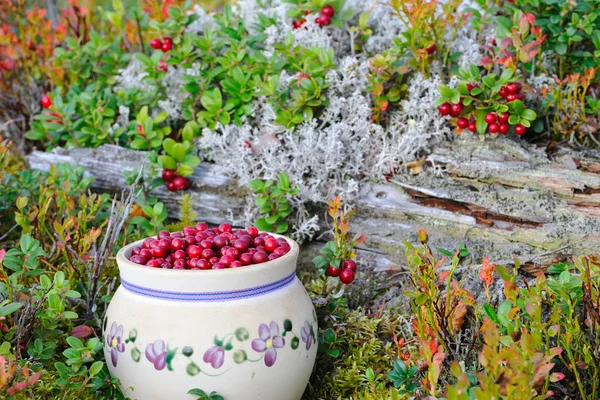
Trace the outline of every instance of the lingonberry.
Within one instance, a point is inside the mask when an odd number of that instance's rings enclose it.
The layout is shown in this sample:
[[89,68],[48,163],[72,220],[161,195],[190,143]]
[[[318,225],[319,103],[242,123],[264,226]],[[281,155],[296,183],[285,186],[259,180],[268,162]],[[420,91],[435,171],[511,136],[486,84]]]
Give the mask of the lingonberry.
[[153,49],[158,50],[162,48],[163,42],[159,39],[155,38],[150,41],[150,45]]
[[140,246],[141,247],[134,247],[132,251],[132,254],[135,255],[139,255],[142,249],[144,249],[144,248]]
[[172,182],[168,182],[166,186],[169,191],[173,192],[177,190],[175,184]]
[[139,252],[139,256],[143,257],[144,259],[149,260],[152,256],[152,254],[150,250],[142,248]]
[[509,113],[508,113],[504,112],[506,113],[501,113],[498,117],[498,122],[499,122],[503,124],[507,122],[509,118]]
[[240,261],[236,260],[232,262],[230,266],[232,268],[242,267],[243,265]]
[[201,240],[199,244],[202,249],[212,249],[213,244],[211,240]]
[[491,133],[497,133],[499,130],[499,125],[496,123],[492,123],[488,125],[488,131]]
[[500,125],[499,129],[499,133],[504,134],[506,134],[508,132],[509,128],[508,124],[504,123]]
[[209,260],[214,257],[214,253],[212,249],[203,249],[201,253],[201,258],[204,259]]
[[345,284],[349,284],[353,282],[355,278],[355,273],[352,269],[346,268],[341,271],[339,277],[341,282]]
[[188,261],[188,266],[189,264],[190,269],[197,268],[198,266],[198,262],[201,260],[198,258],[193,258]]
[[193,236],[186,236],[186,237],[182,239],[185,241],[186,246],[190,246],[195,244],[197,243],[197,239]]
[[240,255],[239,261],[244,265],[249,265],[253,263],[253,255],[250,253],[244,253]]
[[172,269],[173,267],[171,263],[165,262],[161,264],[161,268],[166,269]]
[[188,262],[184,259],[178,259],[173,262],[173,264],[174,268],[179,269],[184,269],[188,266]]
[[468,126],[468,130],[471,132],[475,132],[477,131],[477,127],[475,122],[470,122]]
[[467,83],[466,86],[468,91],[471,92],[476,86],[477,88],[477,84]]
[[277,247],[279,247],[279,244],[275,238],[270,238],[265,241],[265,245],[264,245],[266,250],[271,253],[274,252]]
[[332,18],[335,14],[335,10],[331,5],[327,5],[321,9],[320,14],[325,16],[329,18]]
[[161,230],[158,234],[157,237],[160,239],[170,238],[171,237],[169,232],[165,230]]
[[232,228],[230,224],[224,223],[219,225],[218,229],[220,233],[230,233],[232,232]]
[[497,119],[495,113],[489,113],[485,115],[485,121],[489,124],[495,123]]
[[509,94],[514,94],[520,91],[520,84],[516,83],[510,83],[506,85],[506,89]]
[[172,45],[173,42],[171,37],[170,37],[167,36],[163,38],[163,42],[168,43],[170,43]]
[[194,236],[198,233],[197,230],[190,226],[185,226],[182,231],[185,236]]
[[240,251],[234,248],[228,248],[225,253],[225,255],[232,257],[235,259],[238,259],[240,255]]
[[273,253],[282,256],[286,254],[287,254],[288,251],[284,248],[283,247],[279,247],[275,249]]
[[134,255],[130,257],[130,261],[135,263],[138,264],[144,264],[145,262],[143,258],[138,255]]
[[507,92],[506,86],[502,86],[499,90],[498,94],[502,97],[506,97],[508,94],[508,90]]
[[186,251],[182,250],[176,250],[172,255],[175,260],[180,259],[184,259],[188,257]]
[[337,277],[339,276],[341,272],[341,268],[338,268],[331,265],[328,265],[327,269],[326,270],[326,275],[333,277]]
[[439,106],[438,105],[438,110],[441,115],[444,116],[449,115],[451,111],[451,105],[448,103],[444,103]]
[[527,129],[526,128],[526,127],[521,124],[518,124],[514,126],[514,130],[516,134],[520,136],[525,134]]
[[460,103],[456,103],[458,104],[452,104],[451,107],[450,115],[454,117],[455,117],[459,116],[463,109],[464,108],[462,104]]
[[515,98],[519,100],[523,100],[524,98],[524,94],[523,92],[519,92],[515,94]]
[[203,251],[201,247],[196,245],[192,245],[187,248],[187,254],[188,254],[190,258],[196,258],[200,257]]
[[345,269],[349,268],[350,269],[356,272],[357,268],[356,263],[354,260],[345,260],[342,264],[342,268]]
[[250,242],[243,239],[238,239],[231,242],[232,246],[240,252],[244,252],[249,249],[249,244]]
[[294,29],[298,29],[302,27],[302,26],[306,21],[305,19],[302,19],[298,20],[294,20],[292,23],[293,30]]
[[266,252],[262,251],[257,251],[257,252],[253,254],[253,263],[257,264],[262,263],[266,261],[268,257]]
[[163,41],[161,48],[161,50],[165,53],[171,50],[173,46],[172,43],[172,42]]
[[50,108],[52,105],[52,101],[48,94],[44,94],[41,99],[40,102],[41,106],[46,109]]
[[517,99],[516,95],[511,93],[510,93],[506,95],[506,98],[507,102],[511,102]]
[[427,54],[431,55],[432,54],[436,51],[436,45],[435,43],[426,48],[426,50]]
[[323,26],[327,26],[330,24],[331,20],[330,18],[324,15],[320,15],[315,19],[315,23],[320,26],[323,27]]
[[160,59],[158,67],[160,67],[158,68],[166,72],[168,70],[168,66],[165,60],[164,59]]
[[197,231],[203,232],[207,230],[208,229],[208,225],[205,223],[203,222],[199,222],[201,223],[197,223],[195,227]]
[[465,118],[458,118],[457,123],[458,127],[462,129],[466,129],[469,124],[468,120]]

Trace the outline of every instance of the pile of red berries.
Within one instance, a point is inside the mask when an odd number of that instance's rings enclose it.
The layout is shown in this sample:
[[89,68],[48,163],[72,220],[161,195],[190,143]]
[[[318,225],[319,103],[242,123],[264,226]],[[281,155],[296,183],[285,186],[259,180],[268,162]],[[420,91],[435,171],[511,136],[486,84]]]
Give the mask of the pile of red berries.
[[209,228],[206,223],[200,222],[193,227],[188,225],[180,232],[161,231],[156,239],[152,238],[145,239],[142,245],[134,248],[129,260],[135,263],[155,268],[200,270],[234,268],[263,263],[269,261],[274,260],[288,253],[292,247],[284,238],[276,238],[266,233],[260,233],[256,228],[252,226],[244,230],[233,230],[231,225],[225,223],[216,228]]
[[357,268],[356,261],[348,259],[348,260],[343,260],[339,268],[332,265],[327,266],[326,275],[333,277],[339,277],[340,281],[345,284],[349,284],[354,281]]
[[167,169],[163,169],[162,173],[162,177],[166,184],[168,191],[174,191],[187,190],[191,186],[191,182],[186,178],[178,175],[176,170]]
[[[331,5],[327,5],[320,10],[319,16],[316,16],[315,23],[321,27],[330,25],[331,21],[335,14],[335,9]],[[293,29],[298,29],[307,21],[304,19],[299,19],[292,22]],[[306,14],[310,14],[310,10],[304,13]]]
[[[464,109],[461,98],[461,102],[457,104],[444,103],[437,107],[439,112],[443,117],[449,115],[453,117],[460,117],[455,121],[460,129],[467,129],[471,132],[476,132],[477,130],[475,119],[472,115],[460,116]],[[494,134],[498,133],[503,134],[508,133],[509,129],[508,121],[510,116],[510,113],[498,113],[490,112],[485,115],[485,121],[487,124],[487,132]],[[517,100],[523,100],[524,96],[522,92],[522,86],[518,83],[511,83],[501,87],[498,94],[505,99],[507,103]],[[526,133],[527,128],[521,124],[514,125],[514,132],[520,136]],[[466,85],[469,93],[478,85],[469,83]]]

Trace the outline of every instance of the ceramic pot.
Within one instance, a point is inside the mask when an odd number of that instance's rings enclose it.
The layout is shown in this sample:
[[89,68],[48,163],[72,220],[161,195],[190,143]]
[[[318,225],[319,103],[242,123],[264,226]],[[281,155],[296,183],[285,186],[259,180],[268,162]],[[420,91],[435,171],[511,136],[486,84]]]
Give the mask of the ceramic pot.
[[110,374],[119,378],[123,392],[133,400],[164,400],[197,399],[198,395],[188,394],[189,390],[200,389],[207,394],[215,392],[228,400],[297,400],[301,398],[314,365],[317,349],[317,320],[311,300],[295,273],[299,249],[297,243],[286,237],[292,249],[280,258],[261,264],[231,269],[209,270],[168,270],[138,265],[128,260],[133,248],[141,245],[141,241],[124,247],[116,256],[122,282],[109,305],[104,323],[104,350]]

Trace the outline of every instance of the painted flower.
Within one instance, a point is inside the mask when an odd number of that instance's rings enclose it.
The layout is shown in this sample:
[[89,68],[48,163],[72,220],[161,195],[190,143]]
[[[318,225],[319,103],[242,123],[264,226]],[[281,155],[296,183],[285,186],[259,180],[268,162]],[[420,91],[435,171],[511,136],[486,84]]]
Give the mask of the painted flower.
[[166,348],[165,342],[161,339],[157,339],[155,342],[146,346],[145,354],[147,359],[153,364],[156,370],[161,370],[165,368],[166,364],[167,353]]
[[111,356],[111,360],[114,367],[118,366],[117,365],[118,357],[118,352],[125,352],[125,344],[123,338],[123,325],[118,325],[114,321],[111,326],[110,332],[107,338],[107,343],[110,348]]
[[261,324],[258,329],[259,338],[252,340],[252,349],[258,352],[265,352],[264,359],[266,367],[271,367],[275,363],[277,356],[277,351],[276,349],[285,347],[285,339],[280,334],[279,326],[273,320],[268,327],[266,324]]
[[311,324],[307,321],[306,320],[304,325],[301,329],[301,335],[302,341],[306,343],[306,350],[309,350],[312,344],[313,340],[313,332]]
[[218,346],[213,346],[205,352],[203,357],[203,361],[210,364],[215,369],[219,369],[224,363],[225,355],[225,351],[222,347]]

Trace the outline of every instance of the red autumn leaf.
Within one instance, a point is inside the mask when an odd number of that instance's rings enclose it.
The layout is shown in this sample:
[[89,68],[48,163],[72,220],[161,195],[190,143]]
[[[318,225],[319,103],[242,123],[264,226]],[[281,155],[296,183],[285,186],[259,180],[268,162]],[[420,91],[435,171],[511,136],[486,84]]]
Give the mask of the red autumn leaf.
[[530,61],[535,58],[538,53],[545,38],[545,36],[540,39],[535,40],[524,45],[521,49],[520,56],[520,60],[525,63]]
[[70,335],[80,339],[85,338],[91,335],[93,332],[92,328],[88,326],[84,325],[81,325],[74,327]]
[[565,378],[565,376],[563,373],[557,372],[556,373],[552,373],[550,376],[550,381],[553,382],[557,382]]

